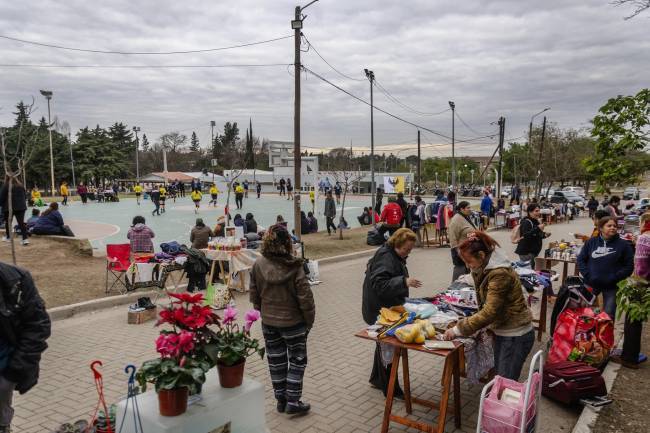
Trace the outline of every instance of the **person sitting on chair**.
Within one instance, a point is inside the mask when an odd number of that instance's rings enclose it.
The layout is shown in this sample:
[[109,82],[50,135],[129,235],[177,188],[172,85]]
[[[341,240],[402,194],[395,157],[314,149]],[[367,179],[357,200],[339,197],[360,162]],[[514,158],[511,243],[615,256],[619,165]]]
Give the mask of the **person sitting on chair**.
[[74,237],[74,235],[69,226],[65,225],[61,214],[58,209],[59,209],[58,202],[52,202],[49,206],[38,219],[32,230],[32,234],[43,235],[56,235]]

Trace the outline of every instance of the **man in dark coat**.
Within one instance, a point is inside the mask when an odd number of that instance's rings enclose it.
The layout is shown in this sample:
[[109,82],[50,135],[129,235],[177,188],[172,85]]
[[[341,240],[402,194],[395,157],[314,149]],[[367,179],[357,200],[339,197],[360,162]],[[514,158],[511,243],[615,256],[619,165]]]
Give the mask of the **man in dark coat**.
[[397,198],[396,202],[400,207],[401,208],[403,217],[402,216],[401,226],[404,227],[405,225],[407,214],[408,204],[404,198],[404,194],[400,192],[400,193],[397,194]]
[[9,432],[13,414],[12,402],[14,389],[22,395],[35,386],[38,380],[41,355],[47,348],[46,340],[50,336],[51,324],[43,302],[29,272],[17,267],[0,262],[0,433]]

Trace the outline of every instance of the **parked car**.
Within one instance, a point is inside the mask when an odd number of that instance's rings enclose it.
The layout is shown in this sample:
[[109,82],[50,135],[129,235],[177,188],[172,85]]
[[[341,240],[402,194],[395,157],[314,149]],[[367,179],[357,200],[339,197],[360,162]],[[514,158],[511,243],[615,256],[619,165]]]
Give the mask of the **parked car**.
[[624,190],[623,195],[623,199],[626,200],[638,200],[640,197],[640,189],[636,187],[628,187]]
[[634,209],[635,212],[639,213],[639,214],[650,210],[650,198],[641,198],[637,204]]
[[[555,194],[555,190],[551,188],[551,189],[548,190],[547,194],[547,198],[550,199],[551,199],[554,194]],[[544,193],[544,189],[542,189],[542,194]]]
[[562,189],[562,191],[567,191],[576,193],[576,194],[584,199],[585,197],[585,192],[584,188],[580,187],[571,186],[567,186]]
[[578,207],[584,207],[584,202],[582,198],[575,193],[570,191],[555,191],[553,195],[552,195],[550,199],[551,203],[570,203]]
[[512,186],[511,186],[507,185],[509,186],[503,186],[501,193],[501,197],[505,198],[510,197],[510,196],[512,192]]

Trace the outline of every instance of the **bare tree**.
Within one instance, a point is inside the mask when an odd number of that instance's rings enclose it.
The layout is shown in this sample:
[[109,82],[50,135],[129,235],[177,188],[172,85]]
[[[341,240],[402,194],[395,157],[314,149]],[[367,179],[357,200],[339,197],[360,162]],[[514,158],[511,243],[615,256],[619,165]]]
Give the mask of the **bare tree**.
[[626,20],[632,19],[644,11],[650,8],[650,0],[615,0],[610,3],[616,6],[631,6],[635,9],[632,13],[624,18]]
[[[343,192],[343,199],[341,205],[341,213],[338,221],[344,220],[344,215],[347,192],[352,189],[354,183],[359,182],[363,176],[359,170],[354,168],[352,148],[343,152],[339,152],[338,156],[345,159],[343,160],[344,170],[325,172],[341,185]],[[339,239],[343,240],[343,230],[341,224],[339,224]]]
[[[245,163],[245,154],[243,150],[241,141],[237,141],[235,144],[235,150],[228,159],[229,171],[228,169],[229,175],[227,179],[227,195],[225,211],[228,225],[231,221],[230,206],[230,199],[234,184],[244,171]],[[224,170],[225,175],[226,170]]]
[[[13,265],[17,265],[15,246],[15,239],[11,228],[13,223],[13,203],[12,196],[14,183],[19,183],[20,177],[24,175],[26,165],[32,155],[34,144],[38,138],[38,128],[31,131],[26,131],[25,119],[21,119],[18,128],[15,146],[9,147],[7,141],[6,128],[0,128],[0,146],[7,189],[7,225],[8,231],[6,235],[9,239],[11,247]],[[27,119],[32,111],[34,103],[27,107]],[[23,225],[20,230],[25,230]]]

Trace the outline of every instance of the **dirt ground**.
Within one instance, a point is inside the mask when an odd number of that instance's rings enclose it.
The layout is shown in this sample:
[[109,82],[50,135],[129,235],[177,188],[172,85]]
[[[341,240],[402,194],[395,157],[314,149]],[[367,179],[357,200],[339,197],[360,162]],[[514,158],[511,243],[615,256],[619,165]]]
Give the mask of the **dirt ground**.
[[[613,387],[610,393],[613,403],[603,408],[600,413],[593,429],[593,433],[632,433],[647,432],[650,424],[650,417],[648,413],[648,402],[650,402],[650,360],[642,363],[638,370],[629,369],[622,367],[619,371]],[[650,327],[645,322],[641,346],[643,353],[650,354]]]
[[[105,296],[105,259],[80,254],[76,249],[64,243],[41,237],[31,237],[29,246],[21,246],[19,240],[16,242],[17,264],[31,272],[41,295],[45,301],[48,308],[80,302]],[[12,263],[10,244],[6,242],[0,242],[0,260],[7,263]]]
[[360,227],[343,231],[343,239],[340,241],[338,232],[329,236],[326,231],[301,236],[305,246],[305,256],[310,259],[314,259],[351,253],[375,248],[366,244],[366,238],[369,227]]

